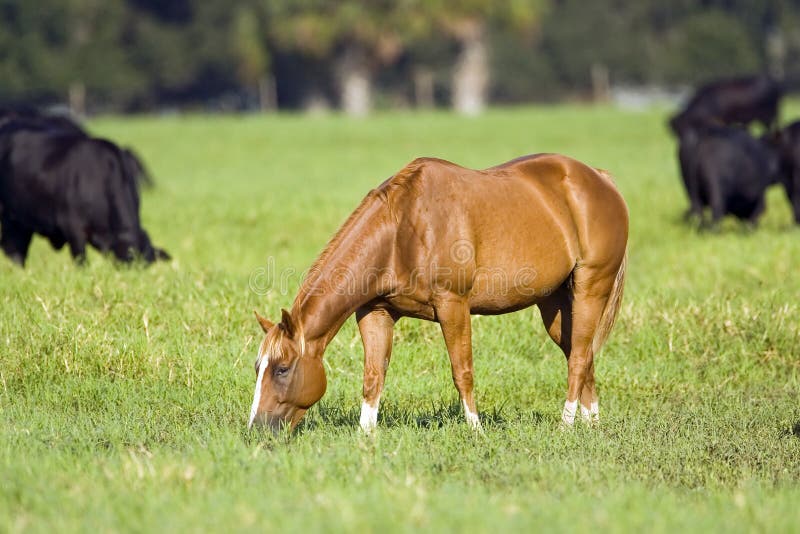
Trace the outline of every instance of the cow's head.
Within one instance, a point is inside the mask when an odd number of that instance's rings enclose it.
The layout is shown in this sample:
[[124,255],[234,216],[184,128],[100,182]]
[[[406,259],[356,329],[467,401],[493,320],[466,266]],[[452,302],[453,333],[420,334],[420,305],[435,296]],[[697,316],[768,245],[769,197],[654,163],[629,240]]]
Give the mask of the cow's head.
[[158,261],[167,261],[172,258],[166,251],[158,247],[154,247],[146,231],[140,228],[140,229],[117,236],[113,249],[115,257],[120,261],[127,263],[139,259],[149,264]]

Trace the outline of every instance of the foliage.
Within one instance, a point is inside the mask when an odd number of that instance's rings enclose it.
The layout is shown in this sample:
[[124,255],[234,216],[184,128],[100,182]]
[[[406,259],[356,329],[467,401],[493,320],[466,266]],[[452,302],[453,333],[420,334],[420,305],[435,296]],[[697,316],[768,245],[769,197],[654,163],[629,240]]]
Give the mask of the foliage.
[[759,58],[751,36],[744,25],[734,17],[721,11],[712,10],[689,17],[674,29],[673,44],[670,49],[671,57],[675,58],[666,74],[673,79],[695,82],[747,72],[757,71],[759,67]]
[[[464,39],[484,31],[492,49],[492,95],[499,101],[524,101],[585,94],[590,88],[593,66],[608,68],[613,84],[693,84],[715,76],[766,70],[781,62],[790,80],[800,79],[799,5],[791,0],[596,0],[588,3],[575,0],[469,0],[405,0],[397,2],[356,0],[233,0],[226,2],[199,0],[156,1],[152,0],[0,0],[0,101],[62,102],[71,84],[81,83],[87,88],[89,104],[96,109],[151,108],[166,105],[212,104],[226,95],[246,93],[267,76],[276,80],[279,105],[300,106],[304,94],[326,94],[338,75],[337,65],[354,49],[387,102],[406,99],[413,91],[413,74],[421,69],[435,74],[439,102],[450,92],[451,73]],[[777,46],[782,59],[773,57],[766,51]]]

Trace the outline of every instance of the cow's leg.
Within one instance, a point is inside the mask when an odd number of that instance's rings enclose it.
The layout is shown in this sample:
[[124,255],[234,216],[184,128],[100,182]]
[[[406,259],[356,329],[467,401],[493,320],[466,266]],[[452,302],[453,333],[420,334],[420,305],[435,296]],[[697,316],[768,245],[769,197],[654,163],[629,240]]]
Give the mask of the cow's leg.
[[688,148],[681,146],[678,152],[681,176],[690,204],[683,217],[684,221],[691,221],[693,218],[702,216],[702,206],[699,200],[699,192],[697,191],[696,180],[692,173],[692,167],[690,163],[690,154]]
[[[613,290],[616,274],[604,268],[584,265],[576,268],[573,274],[572,299],[571,305],[572,315],[569,331],[570,337],[568,359],[568,371],[567,396],[562,414],[562,422],[569,427],[573,424],[580,400],[582,417],[592,422],[599,420],[599,401],[594,378],[594,344],[596,332],[600,323],[601,317]],[[562,336],[566,333],[562,328]]]
[[365,433],[370,433],[376,426],[380,398],[384,384],[385,375],[389,365],[391,355],[393,330],[396,318],[392,313],[384,309],[364,307],[357,310],[356,317],[364,348],[364,365],[363,398],[360,421],[360,425]]
[[705,174],[703,184],[708,194],[708,198],[711,211],[711,220],[708,226],[711,230],[717,228],[721,219],[725,216],[726,212],[725,196],[721,184],[723,180],[718,174]]
[[70,252],[75,262],[79,265],[84,265],[86,262],[86,247],[87,241],[85,236],[79,233],[73,233],[72,235],[68,236],[67,241],[69,245]]
[[106,254],[112,249],[113,241],[109,232],[102,232],[94,231],[89,238],[88,241],[90,245],[103,254]]
[[759,219],[765,210],[765,199],[763,193],[755,203],[751,212],[747,219],[748,226],[753,229],[757,227]]
[[767,109],[763,115],[759,120],[763,124],[765,133],[773,133],[777,130],[778,104],[778,99],[776,99],[774,104],[769,105]]
[[685,215],[686,221],[696,217],[702,224],[703,212],[703,204],[701,196],[701,183],[699,169],[688,164],[686,166],[684,179],[690,204],[689,208]]
[[72,257],[76,264],[83,265],[86,263],[86,248],[89,241],[89,233],[87,230],[88,221],[90,216],[86,213],[73,212],[68,214],[63,218],[64,236]]
[[795,168],[792,173],[791,184],[791,189],[789,192],[789,198],[793,211],[795,223],[800,225],[800,168]]
[[471,325],[469,305],[465,298],[454,298],[454,300],[445,300],[438,303],[435,308],[436,316],[441,327],[450,359],[453,380],[465,411],[466,420],[473,428],[480,429],[480,424],[475,401],[473,395],[474,378],[471,339]]
[[32,237],[32,231],[15,223],[7,218],[2,219],[2,235],[0,238],[0,245],[7,256],[13,261],[21,266],[24,266]]
[[56,250],[60,250],[64,245],[66,241],[62,236],[58,235],[47,236],[49,240],[52,247]]

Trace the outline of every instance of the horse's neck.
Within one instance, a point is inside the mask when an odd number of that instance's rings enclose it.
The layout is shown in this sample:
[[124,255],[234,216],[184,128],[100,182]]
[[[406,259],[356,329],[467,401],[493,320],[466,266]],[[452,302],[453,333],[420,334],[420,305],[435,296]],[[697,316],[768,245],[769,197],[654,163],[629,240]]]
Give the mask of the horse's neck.
[[355,310],[378,296],[378,278],[391,267],[387,264],[393,256],[391,252],[394,228],[379,205],[365,208],[361,217],[349,220],[323,254],[303,283],[293,305],[292,313],[300,323],[305,341],[314,344],[321,344],[319,350],[323,350],[336,334],[344,322]]

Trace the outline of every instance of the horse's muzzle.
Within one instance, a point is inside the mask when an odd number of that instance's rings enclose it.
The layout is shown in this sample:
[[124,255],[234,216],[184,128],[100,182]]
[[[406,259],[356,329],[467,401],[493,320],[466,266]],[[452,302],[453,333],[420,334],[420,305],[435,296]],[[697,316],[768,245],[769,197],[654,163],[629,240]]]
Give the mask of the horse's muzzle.
[[280,417],[268,414],[263,412],[256,415],[249,427],[251,429],[270,429],[273,435],[277,435],[282,433],[287,430],[291,431],[295,426],[291,420],[287,420]]

